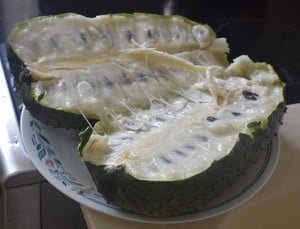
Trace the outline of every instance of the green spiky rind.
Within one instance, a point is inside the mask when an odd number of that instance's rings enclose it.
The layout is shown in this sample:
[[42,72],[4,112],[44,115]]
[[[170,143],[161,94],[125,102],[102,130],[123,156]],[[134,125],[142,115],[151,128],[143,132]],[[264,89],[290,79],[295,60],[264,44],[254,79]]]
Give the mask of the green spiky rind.
[[[126,171],[126,165],[113,168],[104,165],[98,166],[86,162],[87,167],[99,191],[108,202],[128,211],[153,217],[165,217],[182,215],[194,212],[203,209],[213,199],[239,179],[247,170],[253,164],[254,164],[262,153],[269,149],[273,135],[277,133],[279,126],[282,122],[283,114],[287,108],[282,102],[268,118],[268,128],[264,129],[260,128],[253,130],[252,136],[244,134],[239,134],[239,141],[228,155],[212,164],[208,169],[201,173],[187,179],[174,181],[145,181],[137,179]],[[85,139],[92,133],[90,132],[85,132]]]

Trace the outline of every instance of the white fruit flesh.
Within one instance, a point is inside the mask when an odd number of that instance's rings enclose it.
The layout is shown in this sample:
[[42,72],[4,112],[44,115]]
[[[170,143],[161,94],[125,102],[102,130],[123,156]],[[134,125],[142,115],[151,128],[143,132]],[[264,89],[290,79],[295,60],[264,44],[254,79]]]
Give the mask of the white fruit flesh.
[[247,123],[258,122],[264,128],[268,126],[267,118],[283,100],[282,86],[278,77],[267,64],[254,64],[247,56],[238,57],[227,69],[224,62],[224,54],[229,51],[225,38],[216,38],[212,30],[206,26],[192,23],[180,17],[160,17],[153,15],[136,14],[132,16],[116,15],[107,15],[91,18],[70,14],[70,15],[41,18],[31,21],[26,25],[15,30],[8,40],[19,57],[24,61],[32,76],[33,97],[43,106],[65,111],[79,113],[90,118],[97,118],[102,120],[94,126],[94,132],[82,152],[83,159],[97,165],[115,166],[124,165],[128,173],[139,179],[152,181],[185,179],[206,170],[214,161],[222,158],[230,152],[238,140],[240,132],[251,135],[252,130],[247,127]]
[[[188,178],[205,170],[216,160],[221,159],[229,153],[239,139],[239,133],[251,134],[252,130],[246,126],[252,122],[257,122],[264,128],[268,127],[267,117],[272,113],[279,103],[283,101],[282,90],[278,76],[265,64],[254,64],[247,56],[241,56],[225,70],[217,68],[207,68],[207,73],[202,73],[199,81],[188,81],[189,86],[181,92],[177,87],[177,96],[164,102],[151,103],[151,109],[132,109],[129,116],[116,115],[112,117],[113,125],[119,128],[104,137],[95,133],[83,150],[83,159],[97,165],[105,165],[110,166],[125,165],[128,173],[141,180],[176,180]],[[107,138],[105,151],[101,150],[93,145],[103,142],[103,138]],[[162,85],[161,90],[166,90]],[[235,75],[238,72],[240,76]]]
[[[72,62],[82,57],[89,62],[97,58],[102,55],[108,56],[125,49],[142,48],[152,48],[174,54],[182,52],[198,50],[207,50],[217,64],[218,62],[218,56],[228,52],[228,46],[224,38],[216,38],[214,33],[208,26],[197,24],[188,20],[178,16],[166,17],[162,17],[155,15],[135,14],[131,15],[104,15],[93,18],[88,18],[73,13],[64,15],[32,19],[16,28],[11,34],[9,38],[9,42],[18,55],[25,63],[31,71],[37,70],[39,64],[44,64],[48,62],[52,62],[51,68],[56,69],[62,66],[59,60],[65,58],[67,61]],[[32,76],[37,77],[47,77],[47,75]]]

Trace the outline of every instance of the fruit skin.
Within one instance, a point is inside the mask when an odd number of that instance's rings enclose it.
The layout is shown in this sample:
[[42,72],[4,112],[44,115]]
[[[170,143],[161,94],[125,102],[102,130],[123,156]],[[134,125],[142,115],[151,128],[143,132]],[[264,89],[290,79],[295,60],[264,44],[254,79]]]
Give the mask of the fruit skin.
[[[255,162],[264,151],[270,150],[272,137],[277,133],[279,126],[282,122],[282,118],[286,108],[285,103],[280,103],[278,106],[268,118],[268,128],[263,129],[255,127],[252,133],[252,136],[244,134],[239,134],[239,140],[229,154],[218,161],[216,161],[205,171],[187,179],[174,181],[147,181],[139,180],[127,173],[125,165],[113,168],[104,165],[98,166],[86,162],[87,167],[99,191],[108,202],[128,211],[153,217],[165,217],[182,215],[194,212],[203,209],[209,201],[220,195],[222,191],[229,187],[240,177],[244,174],[249,166]],[[92,131],[88,130],[81,134],[81,144],[78,150],[82,150],[84,145]]]

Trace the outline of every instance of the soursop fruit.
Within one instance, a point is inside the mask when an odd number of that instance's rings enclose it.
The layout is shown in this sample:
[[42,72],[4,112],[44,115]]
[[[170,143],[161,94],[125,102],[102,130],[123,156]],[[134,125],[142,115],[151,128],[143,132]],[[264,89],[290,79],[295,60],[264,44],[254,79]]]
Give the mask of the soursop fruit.
[[99,191],[108,202],[128,211],[155,217],[165,217],[182,215],[197,211],[202,208],[231,185],[236,182],[268,147],[281,122],[285,109],[284,90],[285,86],[271,66],[266,63],[255,63],[246,55],[239,56],[229,64],[227,60],[228,46],[225,38],[217,38],[214,32],[209,26],[191,21],[179,16],[163,16],[138,13],[140,14],[127,14],[104,15],[93,18],[88,18],[75,14],[68,14],[30,19],[15,28],[8,38],[9,57],[13,73],[19,78],[19,82],[25,104],[34,117],[50,125],[75,128],[87,127],[80,135],[79,151]]

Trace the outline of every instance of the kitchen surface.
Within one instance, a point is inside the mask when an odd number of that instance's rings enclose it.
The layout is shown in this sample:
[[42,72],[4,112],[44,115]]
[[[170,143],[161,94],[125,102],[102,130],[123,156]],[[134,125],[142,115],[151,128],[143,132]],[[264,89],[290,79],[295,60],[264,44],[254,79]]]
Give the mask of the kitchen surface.
[[[57,0],[0,0],[0,102],[1,106],[0,115],[0,177],[1,181],[0,198],[0,228],[6,229],[31,228],[51,229],[56,228],[87,228],[91,229],[102,228],[201,228],[299,228],[300,224],[297,213],[300,212],[300,180],[297,175],[300,171],[300,145],[299,141],[300,133],[299,115],[300,111],[300,24],[299,5],[298,1],[252,1],[248,3],[236,1],[225,1],[217,0],[203,1],[195,6],[193,1],[170,0],[160,1],[109,1]],[[38,172],[25,151],[20,135],[20,118],[23,105],[9,68],[5,41],[8,33],[15,25],[23,20],[34,16],[56,14],[66,12],[73,12],[92,17],[100,14],[122,12],[141,12],[165,14],[180,14],[193,20],[206,23],[212,26],[219,37],[226,37],[231,48],[230,59],[246,52],[254,61],[265,61],[273,65],[275,69],[286,84],[286,96],[288,107],[279,135],[279,144],[280,154],[271,173],[271,177],[251,199],[236,206],[231,211],[221,212],[214,216],[197,221],[175,224],[171,224],[136,222],[111,216],[98,212],[78,203],[66,196],[55,188]]]

